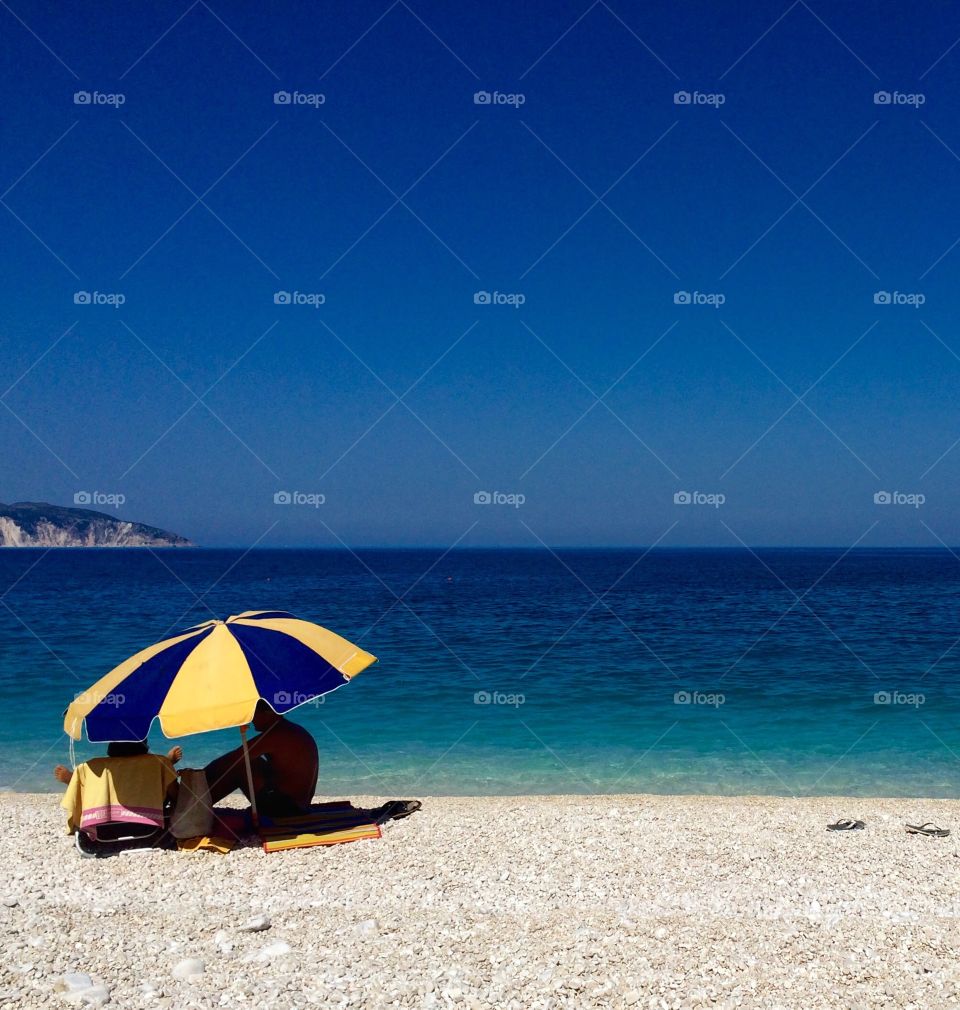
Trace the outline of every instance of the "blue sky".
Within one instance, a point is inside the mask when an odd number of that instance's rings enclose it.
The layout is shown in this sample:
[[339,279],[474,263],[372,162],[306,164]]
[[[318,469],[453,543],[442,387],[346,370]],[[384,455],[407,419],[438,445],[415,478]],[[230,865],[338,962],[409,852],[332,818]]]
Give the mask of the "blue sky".
[[[0,341],[0,499],[72,502],[78,490],[125,496],[121,516],[161,525],[208,545],[529,545],[698,544],[955,545],[960,469],[958,298],[960,181],[960,19],[937,5],[752,5],[603,3],[351,4],[157,3],[134,13],[118,2],[61,11],[22,0],[0,8],[0,74],[5,100],[0,129]],[[325,496],[323,505],[274,504],[278,490]],[[480,491],[524,496],[522,505],[474,503]],[[874,503],[880,491],[924,497],[922,505]],[[723,497],[722,505],[674,503],[683,491]],[[277,291],[324,296],[298,304],[275,304]],[[99,304],[74,304],[77,291],[122,296]],[[477,291],[512,297],[476,305]],[[277,91],[302,97],[276,105]],[[502,97],[476,105],[477,91]]]

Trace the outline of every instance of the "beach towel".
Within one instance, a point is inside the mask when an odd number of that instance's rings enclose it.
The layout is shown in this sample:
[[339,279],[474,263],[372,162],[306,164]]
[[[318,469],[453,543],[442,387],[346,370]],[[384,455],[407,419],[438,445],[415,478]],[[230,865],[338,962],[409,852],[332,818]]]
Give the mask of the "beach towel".
[[263,834],[263,850],[268,853],[292,849],[333,845],[360,840],[380,838],[382,833],[379,826],[371,823],[337,830],[319,829],[312,831],[280,831]]
[[268,853],[306,847],[333,845],[365,839],[381,838],[382,834],[380,826],[371,822],[370,812],[356,809],[347,801],[324,804],[304,814],[292,817],[267,819],[261,824],[260,831],[264,851]]
[[193,839],[211,834],[214,826],[214,815],[206,775],[204,769],[180,769],[180,784],[175,808],[171,818],[170,833],[177,839]]
[[67,811],[67,832],[72,835],[78,828],[97,841],[97,827],[108,824],[136,824],[164,828],[163,807],[168,787],[176,780],[176,772],[171,762],[163,755],[145,754],[119,758],[97,758],[76,767],[60,806]]

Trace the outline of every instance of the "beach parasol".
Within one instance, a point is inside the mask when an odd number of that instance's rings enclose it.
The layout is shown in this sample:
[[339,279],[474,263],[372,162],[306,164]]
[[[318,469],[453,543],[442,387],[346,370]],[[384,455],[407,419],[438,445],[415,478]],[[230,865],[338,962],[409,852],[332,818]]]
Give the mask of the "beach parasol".
[[375,662],[377,658],[325,628],[281,611],[248,611],[227,619],[207,621],[138,652],[108,673],[72,702],[65,713],[64,730],[72,740],[80,740],[84,725],[90,742],[145,740],[154,719],[158,719],[165,737],[172,738],[239,726],[252,799],[254,788],[245,732],[261,699],[280,715],[337,689]]

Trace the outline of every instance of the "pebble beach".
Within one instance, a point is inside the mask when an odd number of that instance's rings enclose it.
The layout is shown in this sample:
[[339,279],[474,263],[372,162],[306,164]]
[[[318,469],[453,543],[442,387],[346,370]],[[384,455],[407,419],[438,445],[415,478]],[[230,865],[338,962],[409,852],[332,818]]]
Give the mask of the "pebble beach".
[[[91,1006],[146,1008],[292,1007],[637,1008],[916,1008],[960,1003],[960,864],[956,842],[960,801],[946,800],[664,796],[425,798],[422,811],[385,827],[382,839],[267,855],[255,847],[239,848],[227,855],[152,851],[99,860],[80,858],[65,830],[55,794],[0,794],[0,933],[0,1008]],[[903,823],[932,821],[955,830],[946,840],[906,834]],[[829,833],[824,825],[846,815],[866,821],[864,831]],[[376,806],[383,798],[351,797],[357,806]]]

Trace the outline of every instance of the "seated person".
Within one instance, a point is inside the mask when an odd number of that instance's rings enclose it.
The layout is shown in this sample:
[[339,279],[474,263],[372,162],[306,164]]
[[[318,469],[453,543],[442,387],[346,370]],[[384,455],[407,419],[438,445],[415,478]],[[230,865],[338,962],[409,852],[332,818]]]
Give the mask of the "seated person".
[[[268,817],[292,816],[309,810],[316,788],[318,773],[318,750],[316,742],[307,730],[278,714],[265,702],[259,700],[253,718],[253,725],[258,734],[249,741],[248,747],[251,763],[254,793],[259,814]],[[251,799],[243,751],[241,747],[221,756],[206,766],[205,773],[212,803],[238,789]]]
[[77,766],[71,775],[62,765],[55,768],[55,777],[69,786],[61,802],[68,815],[68,832],[72,833],[78,829],[96,841],[100,832],[110,826],[114,833],[117,826],[137,826],[140,832],[146,829],[162,830],[165,825],[165,809],[168,803],[175,800],[177,792],[177,774],[173,763],[182,757],[181,747],[175,747],[165,756],[151,754],[145,741],[110,743],[106,757],[94,758]]

